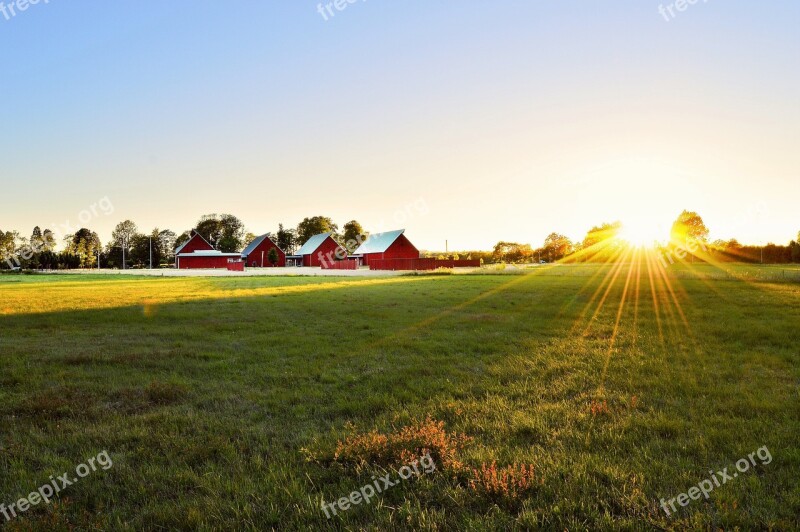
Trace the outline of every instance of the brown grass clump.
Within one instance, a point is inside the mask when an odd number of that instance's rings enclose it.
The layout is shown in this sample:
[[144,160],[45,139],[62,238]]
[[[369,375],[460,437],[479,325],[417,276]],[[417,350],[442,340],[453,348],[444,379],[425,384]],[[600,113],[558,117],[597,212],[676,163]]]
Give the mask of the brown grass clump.
[[518,499],[533,490],[537,485],[543,483],[536,478],[533,464],[516,464],[498,468],[495,461],[490,464],[483,463],[480,469],[472,469],[470,473],[469,488],[476,493],[494,499],[500,499],[513,500]]
[[376,431],[350,437],[338,442],[334,457],[336,461],[361,465],[370,464],[391,467],[408,464],[427,454],[431,456],[443,471],[459,471],[464,467],[459,457],[461,451],[471,438],[461,434],[448,434],[444,427],[444,422],[434,420],[429,417],[424,421],[415,423],[384,435]]
[[596,417],[602,415],[610,415],[611,411],[606,400],[601,401],[592,400],[590,407],[590,412],[593,417]]
[[32,416],[41,419],[58,419],[85,415],[97,403],[97,398],[80,388],[68,386],[59,386],[35,392],[25,400],[25,402],[16,409],[16,413],[20,415]]

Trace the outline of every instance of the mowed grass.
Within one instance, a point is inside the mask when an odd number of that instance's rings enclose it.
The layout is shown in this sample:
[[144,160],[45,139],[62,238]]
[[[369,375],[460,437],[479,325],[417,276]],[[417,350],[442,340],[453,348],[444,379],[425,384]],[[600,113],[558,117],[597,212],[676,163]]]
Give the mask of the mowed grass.
[[[709,265],[676,268],[665,275],[635,265],[538,267],[525,275],[410,276],[384,279],[300,278],[180,279],[54,276],[0,276],[0,503],[10,504],[106,449],[115,463],[65,489],[55,504],[38,506],[3,526],[10,530],[269,529],[568,529],[800,528],[800,283],[715,278]],[[429,417],[445,422],[446,431],[473,438],[459,456],[466,466],[534,464],[537,486],[518,497],[492,498],[471,488],[464,478],[441,470],[394,486],[372,501],[327,519],[320,504],[346,496],[384,473],[378,464],[354,468],[332,460],[338,440],[373,430],[391,432]],[[765,445],[773,462],[756,465],[670,517],[659,507],[660,498],[672,498]]]

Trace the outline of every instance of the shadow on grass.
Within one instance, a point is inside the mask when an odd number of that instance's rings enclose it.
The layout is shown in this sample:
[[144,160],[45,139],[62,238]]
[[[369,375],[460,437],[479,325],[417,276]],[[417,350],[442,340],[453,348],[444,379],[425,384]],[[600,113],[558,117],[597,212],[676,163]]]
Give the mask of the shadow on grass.
[[[276,297],[248,295],[188,302],[3,317],[0,344],[6,364],[0,414],[5,430],[0,457],[5,473],[0,481],[0,500],[13,500],[101,449],[109,449],[117,464],[104,478],[84,480],[57,511],[71,524],[194,527],[239,525],[303,527],[331,526],[319,509],[320,499],[346,495],[365,481],[305,460],[301,448],[331,449],[353,421],[362,430],[402,425],[429,415],[476,439],[464,458],[474,465],[490,461],[536,463],[547,481],[544,487],[512,513],[474,505],[456,485],[441,476],[388,491],[383,503],[355,509],[334,522],[344,526],[420,527],[431,521],[443,526],[575,526],[579,523],[667,526],[653,500],[684,491],[705,468],[722,465],[770,439],[770,447],[797,455],[788,418],[794,414],[798,361],[789,354],[799,335],[785,319],[787,303],[797,305],[796,291],[762,302],[764,291],[743,284],[735,294],[745,310],[733,309],[699,283],[682,285],[688,295],[683,304],[700,345],[681,336],[677,315],[664,314],[669,326],[666,342],[660,341],[650,292],[641,291],[635,330],[632,305],[625,306],[602,393],[597,394],[624,286],[612,286],[605,307],[583,313],[591,298],[577,297],[585,278],[416,277],[414,282],[355,283],[346,290],[297,291]],[[751,525],[788,522],[792,506],[779,507],[786,497],[787,468],[769,470],[773,483],[734,490],[763,516],[698,506],[700,522]],[[589,337],[569,333],[582,315],[594,316]],[[44,523],[53,513],[42,506],[29,514],[30,523]],[[85,516],[86,507],[101,511],[98,520]],[[746,311],[757,302],[761,304],[758,318]]]

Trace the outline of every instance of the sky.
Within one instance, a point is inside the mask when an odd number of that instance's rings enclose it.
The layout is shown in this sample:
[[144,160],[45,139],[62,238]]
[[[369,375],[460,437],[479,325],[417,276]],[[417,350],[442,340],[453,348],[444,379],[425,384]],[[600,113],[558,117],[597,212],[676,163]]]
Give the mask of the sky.
[[489,249],[500,240],[539,244],[553,231],[579,241],[593,225],[620,220],[643,236],[666,237],[671,223],[684,208],[700,213],[715,238],[736,238],[747,244],[788,243],[800,229],[800,1],[701,0],[679,12],[673,0],[560,1],[358,0],[341,10],[308,0],[154,2],[67,0],[41,0],[23,11],[7,0],[0,11],[0,229],[29,234],[35,224],[62,232],[84,225],[98,232],[105,243],[118,222],[131,218],[144,231],[169,228],[179,233],[191,228],[204,213],[233,213],[256,235],[296,224],[306,216],[328,215],[341,226],[354,218],[371,232],[401,228],[421,250]]

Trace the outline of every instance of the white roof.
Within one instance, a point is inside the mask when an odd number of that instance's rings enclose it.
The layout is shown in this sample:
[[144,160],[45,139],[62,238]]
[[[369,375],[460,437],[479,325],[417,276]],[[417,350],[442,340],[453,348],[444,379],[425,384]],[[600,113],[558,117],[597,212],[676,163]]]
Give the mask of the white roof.
[[310,255],[314,253],[328,238],[328,237],[332,237],[333,233],[329,232],[315,235],[309,238],[297,252],[296,254],[301,256],[306,255]]
[[400,236],[404,234],[405,229],[391,231],[380,233],[370,234],[365,242],[360,245],[353,253],[353,255],[360,255],[374,253],[384,253]]
[[206,256],[204,257],[213,256],[240,256],[240,253],[224,253],[220,251],[214,250],[199,250],[189,253],[180,253],[176,255],[183,257],[194,256]]

